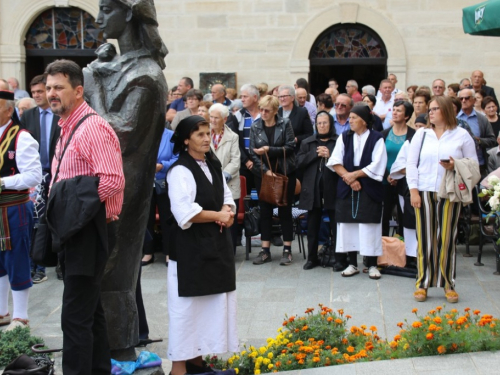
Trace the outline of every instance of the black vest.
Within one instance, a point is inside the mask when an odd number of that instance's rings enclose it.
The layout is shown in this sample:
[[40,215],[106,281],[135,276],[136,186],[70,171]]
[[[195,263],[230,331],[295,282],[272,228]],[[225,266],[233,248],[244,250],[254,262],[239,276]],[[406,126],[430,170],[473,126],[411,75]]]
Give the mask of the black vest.
[[[178,281],[178,292],[180,297],[192,297],[223,293],[236,290],[234,256],[229,229],[223,228],[221,233],[221,227],[213,222],[209,223],[193,223],[189,229],[183,230],[177,224],[175,229],[174,252],[171,257],[177,261]],[[206,161],[212,176],[213,183],[210,182],[205,174],[198,164],[187,152],[183,152],[171,168],[181,165],[189,169],[193,175],[196,183],[196,193],[195,200],[204,210],[213,211],[220,211],[224,202],[223,176],[220,162],[207,153]]]
[[[372,152],[378,140],[382,138],[382,134],[376,131],[370,130],[370,134],[369,134],[363,149],[359,167],[354,167],[354,153],[353,136],[354,132],[350,131],[345,132],[342,134],[344,146],[344,151],[343,166],[348,172],[352,172],[356,169],[362,169],[372,162]],[[377,181],[368,177],[358,178],[361,185],[370,198],[376,202],[382,202],[384,195],[384,189],[381,181]],[[340,177],[338,181],[337,198],[344,199],[351,193],[351,189]]]
[[[16,158],[16,150],[18,138],[20,133],[21,133],[21,129],[19,125],[14,125],[12,121],[4,131],[0,140],[0,152],[4,151],[0,157],[0,176],[5,177],[12,176],[20,173],[17,167]],[[7,193],[11,193],[15,192],[16,194],[23,193],[28,193],[28,189],[20,191],[14,190],[6,189],[2,190],[2,194]]]

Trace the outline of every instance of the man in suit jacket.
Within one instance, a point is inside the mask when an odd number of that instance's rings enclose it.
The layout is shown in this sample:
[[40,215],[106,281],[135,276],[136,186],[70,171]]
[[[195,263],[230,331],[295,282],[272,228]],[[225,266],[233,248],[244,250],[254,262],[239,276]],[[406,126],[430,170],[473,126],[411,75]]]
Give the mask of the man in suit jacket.
[[[34,217],[36,222],[45,211],[49,187],[51,180],[50,167],[57,141],[59,137],[61,128],[57,125],[60,117],[52,113],[46,94],[45,84],[43,75],[38,75],[32,79],[30,85],[32,94],[37,106],[37,107],[24,111],[21,120],[21,127],[29,131],[39,144],[40,159],[42,166],[43,175],[41,184],[37,186],[36,190],[35,207]],[[33,283],[37,284],[47,280],[45,269],[46,268],[32,263],[32,275]]]
[[278,116],[285,118],[289,118],[291,122],[295,137],[295,154],[300,150],[300,145],[303,140],[314,133],[312,124],[307,109],[303,107],[299,107],[295,102],[295,91],[294,87],[286,85],[279,86],[278,94],[278,98],[281,106],[278,111]]
[[482,71],[478,70],[475,71],[471,73],[471,81],[472,87],[476,93],[477,92],[481,90],[485,91],[485,96],[491,96],[496,99],[497,99],[493,88],[485,85],[484,82],[484,75]]

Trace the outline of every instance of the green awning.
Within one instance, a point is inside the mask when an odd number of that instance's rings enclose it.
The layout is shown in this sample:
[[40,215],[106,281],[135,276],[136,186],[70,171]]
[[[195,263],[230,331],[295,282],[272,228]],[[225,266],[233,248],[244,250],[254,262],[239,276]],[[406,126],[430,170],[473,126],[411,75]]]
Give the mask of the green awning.
[[463,8],[463,26],[464,32],[472,35],[493,36],[500,36],[500,0],[489,0],[469,7]]

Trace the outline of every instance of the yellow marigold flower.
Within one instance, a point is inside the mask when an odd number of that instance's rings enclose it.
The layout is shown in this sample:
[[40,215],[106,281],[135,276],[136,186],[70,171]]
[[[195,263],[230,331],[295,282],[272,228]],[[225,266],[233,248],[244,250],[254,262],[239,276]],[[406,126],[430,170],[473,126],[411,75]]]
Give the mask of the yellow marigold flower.
[[267,351],[267,348],[263,347],[260,347],[259,350],[260,353],[263,354]]
[[399,344],[395,341],[391,341],[390,344],[389,344],[392,349],[395,349],[398,345]]
[[271,369],[275,366],[273,364],[269,364],[268,367],[268,369]]
[[428,340],[432,340],[434,337],[432,333],[428,333],[426,336],[427,341]]
[[418,328],[422,327],[422,323],[420,321],[416,321],[412,323],[412,327],[414,328]]
[[271,359],[273,358],[273,353],[271,352],[269,352],[267,356],[270,360]]
[[280,333],[282,332],[282,327],[278,328],[277,332]]
[[316,363],[320,361],[320,358],[319,357],[315,357],[311,360]]
[[266,358],[263,359],[263,364],[266,365],[267,365],[271,362],[270,359]]
[[444,354],[446,351],[446,347],[442,345],[438,346],[437,350],[439,354]]
[[350,346],[347,348],[347,351],[351,353],[354,352],[355,348],[354,350],[354,347]]
[[412,311],[412,313],[417,313],[418,311],[418,309],[417,308],[413,308]]
[[240,353],[241,355],[245,355],[247,352],[245,350]]
[[370,331],[375,332],[377,331],[377,327],[375,326],[371,326],[370,329]]
[[403,347],[404,350],[408,350],[410,346],[407,342]]
[[256,375],[260,375],[261,373],[260,369],[256,369],[258,370],[254,370],[254,374]]
[[239,374],[239,368],[234,368],[235,373],[238,374]]
[[440,324],[442,322],[442,318],[438,316],[434,317],[433,321],[438,324]]

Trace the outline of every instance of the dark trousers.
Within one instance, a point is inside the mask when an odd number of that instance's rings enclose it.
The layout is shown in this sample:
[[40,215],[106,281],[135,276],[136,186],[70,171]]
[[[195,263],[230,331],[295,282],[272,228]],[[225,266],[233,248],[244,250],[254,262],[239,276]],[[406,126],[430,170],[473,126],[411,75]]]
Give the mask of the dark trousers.
[[111,360],[106,321],[101,302],[101,282],[102,276],[97,277],[83,276],[70,276],[64,275],[64,282],[63,303],[61,317],[61,325],[63,333],[63,374],[68,375],[91,375],[104,374],[109,375],[111,370]]
[[147,339],[149,336],[149,329],[144,305],[142,295],[141,281],[142,267],[139,267],[139,272],[136,285],[136,302],[138,315],[139,325],[139,339]]
[[391,220],[394,207],[395,205],[397,208],[397,212],[398,234],[403,236],[403,215],[399,203],[398,193],[396,187],[388,184],[384,186],[384,200],[383,205],[382,228],[382,236],[389,236],[390,228],[390,220]]
[[[170,209],[170,204],[168,194],[157,194],[155,189],[153,189],[149,214],[147,228],[152,236],[154,233],[154,228],[156,220],[156,208],[158,207],[159,220],[161,229],[162,239],[162,251],[164,255],[168,255],[169,235],[170,237],[171,227],[170,220],[172,216]],[[143,248],[143,254],[154,254],[154,241],[148,241]]]
[[[308,255],[308,261],[317,261],[318,257],[319,235],[323,214],[323,209],[318,207],[308,211],[307,226]],[[336,241],[336,233],[337,229],[335,219],[335,209],[331,210],[326,210],[329,218],[329,224],[331,235],[332,240],[332,245],[334,245]]]
[[242,165],[240,169],[240,176],[244,176],[246,178],[246,182],[247,194],[250,195],[252,188],[253,190],[256,186],[255,181],[255,176],[252,171],[247,168],[246,166]]
[[[294,171],[286,176],[290,179],[288,180],[287,201],[288,205],[286,206],[278,207],[278,217],[279,217],[283,235],[283,241],[293,241],[293,230],[292,207],[296,182],[296,175]],[[273,210],[275,206],[266,202],[259,200],[261,219],[261,237],[262,241],[270,241],[272,236],[272,226]],[[256,187],[258,192],[260,192],[262,178],[255,178]]]

